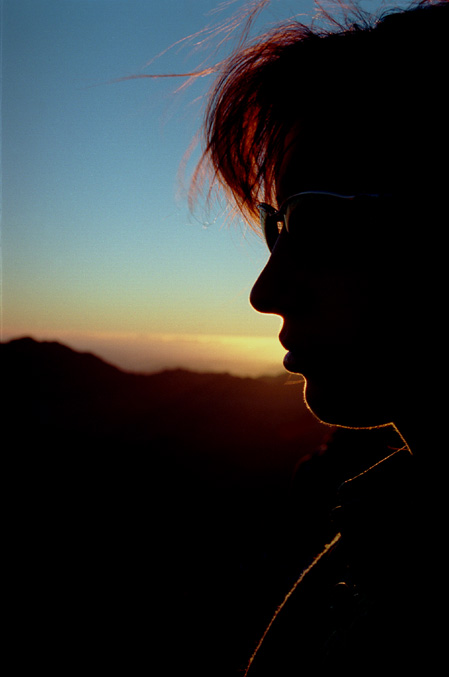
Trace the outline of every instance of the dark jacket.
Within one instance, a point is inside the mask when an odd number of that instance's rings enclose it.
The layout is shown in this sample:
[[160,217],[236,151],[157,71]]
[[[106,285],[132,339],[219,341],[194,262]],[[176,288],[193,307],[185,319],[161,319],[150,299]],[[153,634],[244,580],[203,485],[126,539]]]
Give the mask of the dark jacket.
[[386,674],[422,669],[431,674],[434,665],[441,669],[441,632],[443,628],[439,603],[442,593],[442,577],[441,557],[435,561],[435,552],[441,535],[435,532],[432,490],[425,471],[406,448],[394,452],[380,462],[342,484],[338,492],[338,502],[332,513],[334,533],[331,546],[324,549],[298,581],[275,616],[249,666],[248,677],[286,677],[304,675],[323,674],[329,670],[341,669],[344,675],[374,674],[378,670]]

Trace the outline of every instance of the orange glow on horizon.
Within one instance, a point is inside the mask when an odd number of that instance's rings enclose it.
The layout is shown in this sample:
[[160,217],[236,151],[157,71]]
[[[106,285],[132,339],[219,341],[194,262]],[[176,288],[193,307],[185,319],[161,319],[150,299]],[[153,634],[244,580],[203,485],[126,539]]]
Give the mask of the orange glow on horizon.
[[276,337],[202,334],[148,333],[120,332],[77,332],[68,330],[54,331],[10,331],[5,332],[2,338],[4,342],[25,336],[29,336],[39,341],[57,341],[81,352],[90,352],[124,370],[150,372],[173,368],[183,368],[199,371],[227,372],[243,376],[256,376],[283,372],[282,362],[285,352]]

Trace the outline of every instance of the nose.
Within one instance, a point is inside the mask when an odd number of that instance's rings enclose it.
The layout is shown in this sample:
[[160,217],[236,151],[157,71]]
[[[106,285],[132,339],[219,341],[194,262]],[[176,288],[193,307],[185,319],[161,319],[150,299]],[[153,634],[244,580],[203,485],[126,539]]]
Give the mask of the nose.
[[260,313],[275,314],[281,314],[282,307],[282,290],[285,282],[283,273],[275,254],[273,253],[257,279],[250,293],[250,302],[254,309]]

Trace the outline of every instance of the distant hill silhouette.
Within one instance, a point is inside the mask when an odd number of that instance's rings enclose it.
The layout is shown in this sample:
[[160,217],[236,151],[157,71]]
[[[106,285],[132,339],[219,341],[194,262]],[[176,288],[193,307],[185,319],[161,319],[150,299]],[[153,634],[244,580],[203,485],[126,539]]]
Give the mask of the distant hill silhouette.
[[294,463],[299,456],[315,445],[323,430],[302,404],[302,385],[287,385],[288,375],[263,379],[240,378],[224,374],[203,374],[180,370],[165,371],[157,374],[141,375],[127,373],[90,354],[77,352],[56,342],[40,342],[25,338],[1,344],[3,392],[7,393],[8,421],[14,427],[17,440],[24,437],[36,442],[45,440],[45,449],[86,451],[139,450],[155,454],[175,449],[179,454],[202,455],[232,458],[240,465],[273,463],[278,467]]
[[163,674],[176,675],[191,672],[197,677],[237,677],[275,609],[325,534],[329,505],[322,497],[345,479],[346,463],[357,469],[361,455],[365,464],[372,438],[343,432],[343,450],[324,453],[330,429],[319,424],[303,405],[301,384],[288,385],[288,376],[255,379],[175,370],[146,375],[125,373],[90,354],[76,352],[61,344],[24,338],[0,344],[2,388],[2,452],[13,465],[7,476],[9,490],[8,515],[16,580],[13,624],[17,624],[34,666],[44,664],[47,674],[89,669],[127,674],[159,672],[155,666],[164,662]]
[[247,656],[253,637],[250,630],[262,600],[258,586],[271,587],[269,551],[273,537],[282,537],[277,523],[283,510],[297,460],[320,443],[324,431],[302,404],[302,385],[287,385],[288,377],[257,379],[175,370],[146,375],[126,373],[89,354],[76,352],[61,344],[24,338],[0,344],[3,403],[2,420],[4,453],[14,460],[15,471],[10,474],[13,531],[17,539],[20,604],[27,606],[27,622],[36,634],[32,649],[35,658],[57,666],[62,656],[71,655],[78,669],[85,663],[87,647],[95,660],[131,675],[143,659],[150,672],[153,659],[171,656],[167,674],[182,674],[189,669],[198,677],[209,674],[212,660],[214,677],[232,674]]

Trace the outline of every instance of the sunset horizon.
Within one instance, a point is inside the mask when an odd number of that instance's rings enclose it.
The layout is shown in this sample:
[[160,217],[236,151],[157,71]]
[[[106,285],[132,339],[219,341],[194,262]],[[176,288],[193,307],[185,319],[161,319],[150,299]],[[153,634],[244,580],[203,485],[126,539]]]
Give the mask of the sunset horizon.
[[78,352],[88,352],[122,370],[137,373],[153,373],[164,370],[183,369],[200,372],[227,373],[236,376],[254,378],[279,375],[286,372],[283,367],[282,362],[285,351],[275,338],[253,336],[150,333],[133,334],[124,332],[120,334],[93,332],[79,333],[66,331],[52,333],[40,331],[24,331],[4,332],[0,342],[5,343],[28,338],[38,342],[59,343]]
[[[193,72],[203,58],[218,58],[218,54],[200,54],[188,36],[203,34],[214,42],[214,26],[232,19],[239,3],[217,3],[213,0],[199,0],[194,3],[165,3],[132,2],[99,0],[94,3],[23,0],[19,3],[5,0],[1,3],[3,31],[2,76],[1,341],[28,335],[38,340],[61,341],[76,349],[89,350],[120,367],[134,370],[183,367],[245,374],[282,373],[284,351],[278,340],[280,317],[256,313],[249,303],[250,290],[270,256],[262,238],[241,221],[228,221],[226,204],[210,204],[201,198],[193,211],[189,203],[189,179],[199,158],[200,148],[194,148],[185,168],[186,185],[180,181],[180,170],[199,128],[212,79],[203,76],[184,88],[185,78],[159,78],[152,75]],[[278,2],[263,11],[253,30],[284,15],[286,2]],[[313,17],[313,0],[300,0],[301,11]],[[214,48],[207,38],[201,46]]]
[[169,48],[213,22],[227,19],[236,9],[223,7],[219,17],[210,18],[217,3],[205,0],[192,4],[158,5],[138,0],[130,8],[128,2],[16,2],[3,1],[3,108],[2,295],[2,341],[29,336],[37,340],[58,341],[78,350],[88,351],[121,368],[138,372],[183,367],[196,370],[225,371],[246,375],[282,372],[282,349],[277,340],[280,318],[260,316],[251,308],[248,300],[251,288],[268,255],[262,239],[242,223],[228,224],[225,209],[200,203],[191,211],[188,199],[188,179],[200,154],[195,148],[186,171],[186,186],[180,181],[180,169],[201,121],[202,105],[211,80],[204,77],[183,91],[183,79],[126,79],[126,75],[194,70],[199,59],[186,42],[184,54]]

